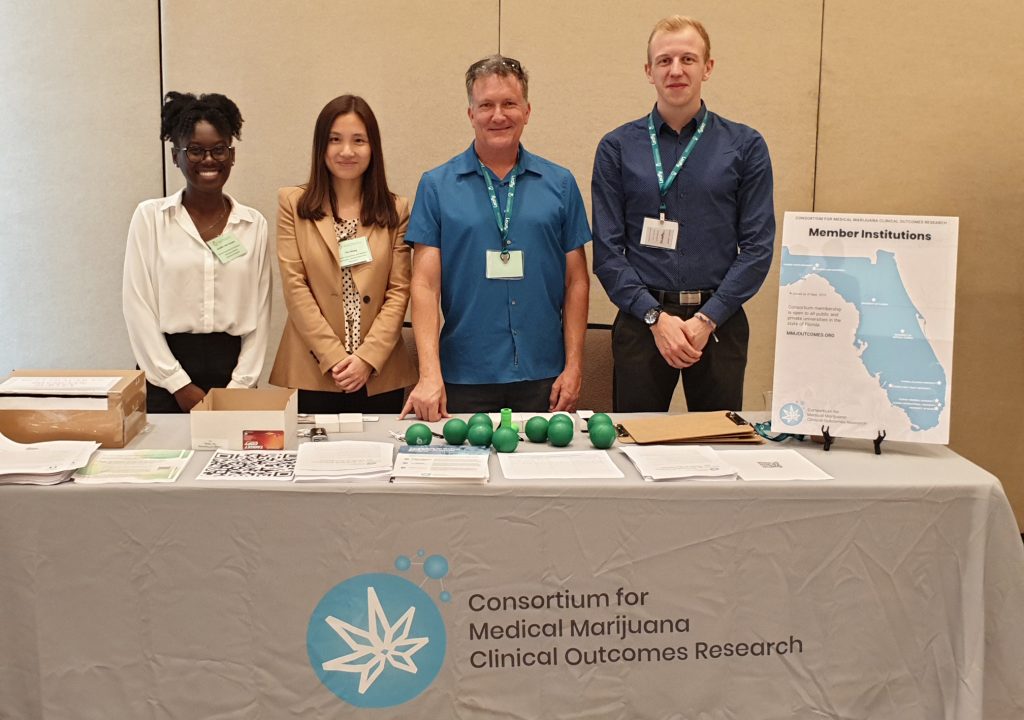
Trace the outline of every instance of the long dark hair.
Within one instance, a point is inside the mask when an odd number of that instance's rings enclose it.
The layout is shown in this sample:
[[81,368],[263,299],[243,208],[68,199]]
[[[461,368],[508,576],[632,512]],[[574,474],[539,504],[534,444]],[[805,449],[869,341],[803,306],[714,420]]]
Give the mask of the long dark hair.
[[370,162],[362,178],[362,191],[360,223],[365,226],[373,225],[391,228],[397,227],[399,221],[394,194],[390,192],[386,178],[379,127],[373,111],[362,97],[351,95],[343,95],[328,102],[321,111],[315,123],[309,180],[297,206],[298,215],[305,219],[316,221],[325,217],[324,207],[328,200],[335,218],[338,212],[331,174],[324,163],[331,127],[338,116],[353,113],[359,116],[366,128],[371,150]]

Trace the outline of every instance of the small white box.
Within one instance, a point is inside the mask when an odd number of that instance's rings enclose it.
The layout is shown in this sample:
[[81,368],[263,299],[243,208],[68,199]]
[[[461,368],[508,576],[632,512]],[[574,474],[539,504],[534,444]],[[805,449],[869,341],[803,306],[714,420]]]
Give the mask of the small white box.
[[210,450],[220,448],[232,450],[253,449],[296,449],[298,444],[297,431],[297,390],[281,388],[238,389],[214,388],[191,410],[191,443],[194,450]]
[[342,413],[338,414],[316,414],[312,417],[314,426],[323,427],[327,433],[350,433],[363,431],[363,419],[361,413]]
[[363,417],[361,413],[340,413],[338,416],[338,432],[343,433],[357,433],[363,431]]

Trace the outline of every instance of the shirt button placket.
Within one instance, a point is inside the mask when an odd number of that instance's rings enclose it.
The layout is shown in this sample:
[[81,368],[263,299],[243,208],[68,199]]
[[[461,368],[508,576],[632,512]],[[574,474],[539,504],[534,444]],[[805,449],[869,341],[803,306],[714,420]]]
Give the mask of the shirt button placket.
[[202,325],[204,333],[212,333],[214,329],[215,275],[217,262],[212,251],[207,246],[204,261],[204,287],[203,310],[203,320]]

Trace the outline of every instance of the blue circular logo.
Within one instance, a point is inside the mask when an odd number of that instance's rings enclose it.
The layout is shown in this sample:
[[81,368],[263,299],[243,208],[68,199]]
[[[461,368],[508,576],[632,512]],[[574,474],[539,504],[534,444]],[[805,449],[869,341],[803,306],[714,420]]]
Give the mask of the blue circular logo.
[[802,407],[796,403],[791,402],[783,405],[780,409],[780,419],[783,424],[790,426],[798,425],[804,418],[804,412]]
[[443,663],[446,649],[446,629],[438,607],[424,591],[406,579],[385,573],[369,573],[347,579],[327,592],[312,613],[307,632],[307,648],[311,664],[323,684],[346,703],[363,708],[396,706],[415,698],[434,681]]

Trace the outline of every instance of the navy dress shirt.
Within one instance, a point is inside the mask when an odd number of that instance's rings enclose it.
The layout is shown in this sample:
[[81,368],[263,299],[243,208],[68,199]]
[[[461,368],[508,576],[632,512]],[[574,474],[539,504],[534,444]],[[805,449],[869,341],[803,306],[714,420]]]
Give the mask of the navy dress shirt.
[[772,169],[766,142],[756,130],[709,112],[703,102],[697,116],[677,134],[654,109],[654,122],[666,178],[707,113],[707,126],[666,196],[666,219],[680,223],[676,250],[639,245],[644,217],[658,218],[661,199],[645,115],[606,134],[596,151],[592,181],[594,271],[613,303],[622,311],[640,319],[659,303],[648,290],[713,290],[714,294],[701,310],[719,326],[760,288],[771,265],[775,231]]

